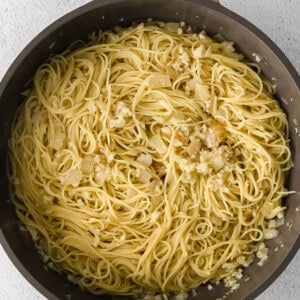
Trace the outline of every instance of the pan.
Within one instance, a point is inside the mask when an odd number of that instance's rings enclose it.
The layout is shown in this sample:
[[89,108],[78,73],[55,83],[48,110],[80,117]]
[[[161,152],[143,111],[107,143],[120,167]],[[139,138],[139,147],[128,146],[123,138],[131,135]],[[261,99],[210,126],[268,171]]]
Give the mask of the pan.
[[[30,283],[49,299],[112,299],[111,295],[95,296],[83,290],[69,282],[55,271],[46,271],[28,234],[21,231],[14,208],[10,201],[6,164],[7,160],[7,146],[13,117],[18,106],[24,99],[21,94],[25,87],[37,68],[51,55],[60,53],[76,40],[87,40],[88,34],[94,31],[109,29],[116,25],[127,27],[134,21],[144,21],[150,18],[155,20],[179,22],[183,21],[191,25],[195,31],[206,30],[208,34],[213,35],[219,33],[227,40],[234,42],[237,49],[251,62],[255,56],[261,58],[259,64],[265,77],[277,85],[277,98],[289,118],[291,146],[294,167],[288,175],[286,187],[297,192],[283,199],[287,209],[285,218],[287,225],[281,227],[279,236],[267,243],[271,250],[268,259],[263,267],[258,266],[255,262],[245,270],[245,278],[249,277],[249,281],[241,280],[240,288],[229,295],[228,299],[253,299],[271,284],[285,268],[299,248],[300,242],[299,234],[300,224],[300,215],[299,211],[300,203],[299,181],[300,175],[300,156],[295,154],[300,152],[300,109],[299,76],[289,61],[274,43],[257,28],[244,19],[213,1],[201,0],[104,0],[91,2],[64,16],[55,22],[39,34],[20,54],[13,63],[0,84],[0,130],[1,134],[0,147],[0,240],[3,247],[14,264]],[[190,299],[212,299],[221,298],[228,292],[222,284],[210,291],[206,286],[199,287],[197,296],[189,295]]]

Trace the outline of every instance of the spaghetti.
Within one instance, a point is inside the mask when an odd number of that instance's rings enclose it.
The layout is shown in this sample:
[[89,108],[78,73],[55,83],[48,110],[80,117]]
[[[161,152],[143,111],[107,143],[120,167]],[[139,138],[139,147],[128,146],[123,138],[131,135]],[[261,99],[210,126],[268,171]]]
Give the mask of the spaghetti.
[[148,292],[179,292],[186,291],[210,280],[230,279],[242,267],[250,264],[262,241],[277,236],[276,228],[285,208],[281,204],[281,197],[288,193],[284,188],[285,173],[291,168],[287,118],[272,95],[272,86],[260,77],[258,67],[244,62],[241,54],[236,53],[231,42],[216,42],[204,33],[196,34],[176,23],[153,23],[152,22],[92,35],[90,43],[51,58],[38,69],[26,100],[20,107],[15,118],[10,141],[10,178],[14,187],[14,202],[18,216],[30,232],[45,260],[82,287],[96,294],[104,293],[130,295]]

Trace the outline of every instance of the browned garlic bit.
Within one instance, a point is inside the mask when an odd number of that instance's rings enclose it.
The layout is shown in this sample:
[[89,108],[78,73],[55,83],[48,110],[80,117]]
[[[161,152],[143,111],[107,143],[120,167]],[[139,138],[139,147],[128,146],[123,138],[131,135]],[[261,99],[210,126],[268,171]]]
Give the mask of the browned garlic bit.
[[266,260],[267,260],[269,254],[269,250],[265,245],[263,242],[258,245],[258,250],[256,254],[257,258],[261,260],[257,263],[259,266],[263,266],[264,265]]

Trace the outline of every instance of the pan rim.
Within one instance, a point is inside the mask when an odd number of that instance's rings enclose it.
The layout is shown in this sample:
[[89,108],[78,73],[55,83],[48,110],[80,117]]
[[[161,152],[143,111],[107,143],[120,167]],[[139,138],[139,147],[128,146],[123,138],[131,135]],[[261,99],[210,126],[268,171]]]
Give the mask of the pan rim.
[[[19,67],[21,63],[44,38],[62,26],[78,16],[102,6],[127,2],[129,0],[104,0],[100,2],[96,1],[92,1],[84,5],[77,8],[57,19],[49,25],[33,38],[23,49],[15,59],[7,70],[0,83],[0,102],[4,91],[5,91],[6,87]],[[264,33],[254,25],[242,17],[221,5],[210,0],[176,0],[178,1],[205,7],[213,10],[235,21],[256,35],[266,46],[270,48],[275,55],[281,62],[300,91],[300,77],[292,64],[278,46]],[[27,281],[41,293],[41,294],[50,299],[59,299],[59,298],[39,282],[26,268],[18,258],[10,245],[7,241],[1,227],[0,229],[0,243],[9,258],[13,264]],[[248,299],[253,299],[273,283],[275,279],[279,276],[296,254],[300,246],[300,235],[298,235],[288,254],[277,267],[275,271],[266,278],[264,278],[264,282],[249,294],[245,297]],[[167,0],[158,0],[158,2],[167,2]]]

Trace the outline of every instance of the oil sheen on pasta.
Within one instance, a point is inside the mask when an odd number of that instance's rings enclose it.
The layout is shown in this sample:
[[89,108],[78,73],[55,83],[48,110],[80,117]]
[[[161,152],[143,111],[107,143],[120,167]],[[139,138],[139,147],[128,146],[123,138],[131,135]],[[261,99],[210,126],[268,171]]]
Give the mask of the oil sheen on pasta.
[[280,199],[287,193],[284,187],[285,174],[291,167],[291,157],[288,142],[288,123],[285,115],[272,95],[272,87],[260,77],[258,67],[243,62],[243,55],[236,53],[231,42],[216,42],[204,33],[194,34],[188,29],[173,23],[150,23],[93,34],[90,43],[51,58],[36,71],[31,89],[16,115],[9,144],[10,150],[10,178],[13,184],[14,203],[19,217],[31,234],[44,260],[51,266],[68,275],[69,279],[96,294],[106,293],[127,295],[148,292],[183,292],[206,282],[227,278],[251,263],[263,240],[277,235],[276,223],[284,214]]

